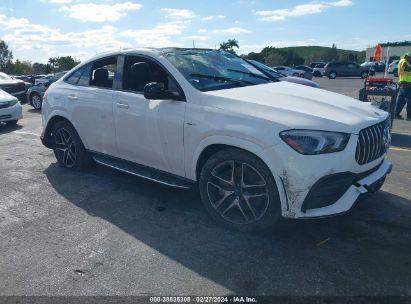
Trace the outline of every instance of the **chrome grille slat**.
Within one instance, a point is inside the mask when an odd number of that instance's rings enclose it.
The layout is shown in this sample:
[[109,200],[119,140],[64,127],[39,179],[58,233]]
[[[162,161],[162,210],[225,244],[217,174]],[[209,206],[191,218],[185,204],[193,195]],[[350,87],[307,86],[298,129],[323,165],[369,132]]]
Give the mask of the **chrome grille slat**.
[[388,120],[380,123],[366,128],[360,131],[357,143],[356,151],[355,156],[357,162],[361,165],[363,165],[373,161],[381,157],[386,153],[386,149],[384,139],[384,133],[389,126]]
[[373,153],[372,158],[374,159],[378,158],[378,140],[377,129],[378,127],[376,126],[372,128],[371,131],[373,134],[374,139],[373,150],[374,150]]

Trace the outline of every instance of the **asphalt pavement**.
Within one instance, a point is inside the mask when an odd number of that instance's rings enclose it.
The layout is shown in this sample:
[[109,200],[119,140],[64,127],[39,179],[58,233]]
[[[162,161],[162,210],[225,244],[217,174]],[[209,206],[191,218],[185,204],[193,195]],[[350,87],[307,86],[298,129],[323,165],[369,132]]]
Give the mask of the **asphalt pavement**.
[[[197,190],[182,191],[168,188],[98,166],[84,172],[75,172],[58,167],[52,152],[41,145],[39,138],[41,130],[41,118],[39,113],[24,104],[24,117],[17,127],[0,126],[0,295],[283,295],[411,295],[411,149],[406,145],[408,138],[395,142],[389,153],[394,168],[382,190],[358,204],[349,214],[327,219],[298,221],[285,219],[268,232],[254,234],[238,233],[221,228],[208,217],[202,207]],[[319,80],[323,88],[351,95],[361,86],[362,80],[353,79]],[[400,134],[407,135],[411,128],[411,122],[402,122]]]

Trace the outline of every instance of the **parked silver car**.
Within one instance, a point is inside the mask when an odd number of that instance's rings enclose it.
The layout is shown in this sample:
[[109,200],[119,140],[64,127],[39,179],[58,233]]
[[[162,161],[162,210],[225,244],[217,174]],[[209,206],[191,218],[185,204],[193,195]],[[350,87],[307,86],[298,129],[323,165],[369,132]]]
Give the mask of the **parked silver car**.
[[299,70],[284,66],[278,66],[272,68],[279,72],[286,75],[287,76],[300,77],[304,77],[305,72],[301,70]]
[[50,85],[51,84],[63,77],[67,71],[64,71],[53,75],[48,81],[44,82],[42,81],[36,85],[33,86],[28,89],[26,93],[28,102],[37,110],[40,110],[42,107],[42,103],[44,94]]
[[309,79],[307,80],[312,80],[313,76],[313,69],[311,67],[304,65],[297,65],[299,66],[295,66],[294,69],[300,70],[304,71],[304,78]]

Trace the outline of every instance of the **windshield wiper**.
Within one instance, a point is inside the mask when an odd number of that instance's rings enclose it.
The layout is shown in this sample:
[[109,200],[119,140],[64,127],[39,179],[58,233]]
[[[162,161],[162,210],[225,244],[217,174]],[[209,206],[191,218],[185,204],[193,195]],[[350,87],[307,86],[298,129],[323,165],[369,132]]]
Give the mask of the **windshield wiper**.
[[210,79],[217,80],[230,81],[234,83],[243,84],[241,83],[250,84],[254,84],[254,83],[247,81],[244,80],[231,78],[227,77],[211,75],[194,73],[191,73],[190,76],[200,77]]
[[227,69],[227,71],[235,72],[247,75],[252,77],[261,79],[271,81],[271,79],[265,76],[256,74],[255,73],[249,72],[233,69]]

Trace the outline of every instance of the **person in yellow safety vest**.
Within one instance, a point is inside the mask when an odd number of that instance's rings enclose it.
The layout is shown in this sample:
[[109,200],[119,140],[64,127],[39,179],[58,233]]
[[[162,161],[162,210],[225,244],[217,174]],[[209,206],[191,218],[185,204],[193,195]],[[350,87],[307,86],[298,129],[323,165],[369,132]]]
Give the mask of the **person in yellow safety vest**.
[[396,105],[395,118],[399,119],[403,119],[400,114],[406,103],[407,105],[407,120],[411,120],[411,52],[407,52],[402,58],[399,62],[398,66],[399,84],[399,93],[397,99]]

